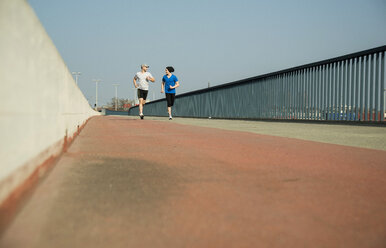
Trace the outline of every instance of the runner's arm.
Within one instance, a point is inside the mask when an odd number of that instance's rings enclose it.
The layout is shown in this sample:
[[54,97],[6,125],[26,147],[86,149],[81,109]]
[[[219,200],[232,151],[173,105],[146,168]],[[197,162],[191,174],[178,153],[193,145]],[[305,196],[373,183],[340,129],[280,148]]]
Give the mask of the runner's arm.
[[138,86],[136,82],[136,77],[133,78],[133,83],[136,89],[137,87],[138,89]]
[[170,86],[171,89],[175,89],[175,88],[179,87],[180,83],[179,85],[179,81],[176,81],[175,84],[175,86]]
[[151,76],[148,76],[147,79],[148,81],[155,82],[155,78]]

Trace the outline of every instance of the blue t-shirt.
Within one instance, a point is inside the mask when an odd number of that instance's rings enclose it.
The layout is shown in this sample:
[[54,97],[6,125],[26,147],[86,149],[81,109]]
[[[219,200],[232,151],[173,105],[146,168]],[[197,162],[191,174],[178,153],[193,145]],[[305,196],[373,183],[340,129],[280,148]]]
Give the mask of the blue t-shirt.
[[165,89],[165,93],[176,93],[176,91],[173,87],[173,89],[170,89],[170,86],[175,86],[175,85],[178,80],[178,78],[174,75],[172,74],[170,78],[167,77],[167,75],[164,75],[162,79],[162,81],[166,84],[164,85]]

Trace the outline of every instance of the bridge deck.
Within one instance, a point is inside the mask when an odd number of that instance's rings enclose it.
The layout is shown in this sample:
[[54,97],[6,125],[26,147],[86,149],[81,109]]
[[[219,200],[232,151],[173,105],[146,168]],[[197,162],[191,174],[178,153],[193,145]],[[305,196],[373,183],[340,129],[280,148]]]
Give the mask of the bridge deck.
[[[171,121],[161,121],[162,117],[142,120],[130,117],[103,116],[92,118],[68,150],[38,187],[1,238],[0,247],[241,247],[386,247],[386,169],[385,128],[303,124],[178,119]],[[207,126],[216,125],[222,128],[211,128]]]

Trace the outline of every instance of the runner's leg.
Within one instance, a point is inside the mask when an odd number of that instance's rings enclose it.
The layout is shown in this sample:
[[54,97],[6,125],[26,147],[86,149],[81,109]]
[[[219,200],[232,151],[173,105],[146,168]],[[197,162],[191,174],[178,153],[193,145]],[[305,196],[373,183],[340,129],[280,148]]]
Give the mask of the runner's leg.
[[139,114],[142,115],[143,115],[143,98],[139,98]]

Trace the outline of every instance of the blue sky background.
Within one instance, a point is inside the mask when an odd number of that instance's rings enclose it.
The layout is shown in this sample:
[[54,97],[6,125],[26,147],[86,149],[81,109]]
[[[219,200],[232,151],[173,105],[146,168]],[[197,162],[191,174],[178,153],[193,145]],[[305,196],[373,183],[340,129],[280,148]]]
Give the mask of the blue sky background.
[[381,46],[386,44],[386,0],[380,0],[243,0],[234,1],[222,0],[162,0],[135,1],[127,0],[28,0],[61,54],[70,71],[79,71],[83,73],[78,80],[79,86],[92,106],[95,102],[95,84],[92,79],[102,79],[98,91],[98,99],[99,105],[107,104],[115,95],[114,83],[119,83],[118,98],[134,98],[132,79],[135,73],[140,70],[140,63],[148,63],[156,82],[150,87],[149,96],[151,100],[163,97],[160,91],[161,80],[166,66],[172,65],[182,86],[176,92],[182,93],[208,87],[208,82],[213,86],[326,59]]

